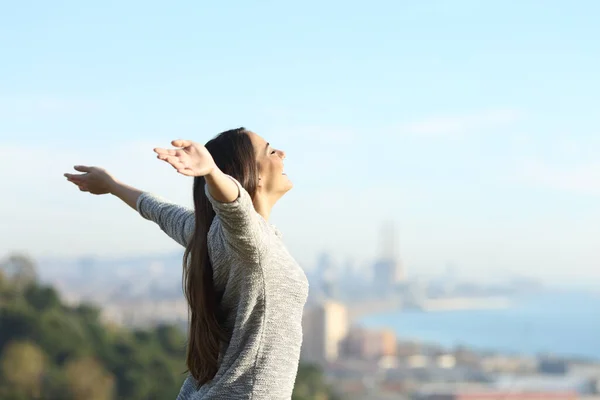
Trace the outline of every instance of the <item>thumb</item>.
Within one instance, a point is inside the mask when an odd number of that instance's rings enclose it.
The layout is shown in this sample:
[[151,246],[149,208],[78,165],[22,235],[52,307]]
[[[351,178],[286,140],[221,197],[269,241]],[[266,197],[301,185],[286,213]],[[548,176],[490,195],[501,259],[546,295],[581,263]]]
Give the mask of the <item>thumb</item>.
[[192,141],[188,140],[185,140],[180,139],[176,140],[174,140],[170,143],[174,146],[177,147],[188,147],[192,145]]
[[75,167],[74,165],[74,169],[80,172],[91,172],[92,167],[84,166],[80,165],[76,165]]

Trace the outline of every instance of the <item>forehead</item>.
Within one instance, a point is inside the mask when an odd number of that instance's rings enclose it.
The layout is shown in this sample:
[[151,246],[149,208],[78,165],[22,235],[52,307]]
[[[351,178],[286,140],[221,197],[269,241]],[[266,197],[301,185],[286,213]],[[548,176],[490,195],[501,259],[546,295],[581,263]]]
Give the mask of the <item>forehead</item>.
[[253,132],[248,132],[251,141],[253,146],[256,153],[262,153],[267,145],[268,142],[263,138],[257,134]]

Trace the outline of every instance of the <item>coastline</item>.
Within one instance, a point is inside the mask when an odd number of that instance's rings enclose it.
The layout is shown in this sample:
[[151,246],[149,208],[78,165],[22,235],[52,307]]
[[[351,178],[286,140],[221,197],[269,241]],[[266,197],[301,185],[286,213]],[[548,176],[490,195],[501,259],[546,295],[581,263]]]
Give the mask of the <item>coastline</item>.
[[464,297],[457,297],[435,298],[424,299],[409,302],[398,299],[382,299],[363,301],[356,303],[346,304],[348,308],[351,321],[357,321],[363,318],[383,314],[400,312],[415,311],[428,313],[433,312],[458,311],[479,310],[489,310],[506,309],[514,306],[514,301],[510,298],[506,296]]
[[600,299],[583,294],[568,294],[547,293],[528,297],[511,299],[507,302],[497,299],[486,304],[473,305],[472,303],[459,301],[447,303],[431,303],[428,309],[390,309],[380,312],[366,313],[356,317],[355,323],[371,328],[385,328],[393,330],[400,339],[408,339],[416,342],[436,344],[447,348],[462,346],[485,352],[531,356],[542,354],[549,354],[566,358],[600,360],[600,321],[597,317],[597,311],[600,307]]

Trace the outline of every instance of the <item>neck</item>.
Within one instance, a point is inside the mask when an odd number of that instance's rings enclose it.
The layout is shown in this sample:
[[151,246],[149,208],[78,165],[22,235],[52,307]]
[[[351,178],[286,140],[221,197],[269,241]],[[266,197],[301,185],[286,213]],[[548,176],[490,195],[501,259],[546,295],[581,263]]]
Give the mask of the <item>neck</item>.
[[268,196],[257,194],[253,202],[254,207],[258,214],[259,214],[267,221],[269,221],[271,211],[273,207],[277,200]]

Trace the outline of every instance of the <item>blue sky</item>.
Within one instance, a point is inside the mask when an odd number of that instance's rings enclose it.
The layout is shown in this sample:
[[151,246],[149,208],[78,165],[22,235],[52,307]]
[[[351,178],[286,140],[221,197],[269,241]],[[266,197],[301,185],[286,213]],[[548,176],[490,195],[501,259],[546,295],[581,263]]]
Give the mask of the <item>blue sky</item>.
[[367,2],[330,0],[326,2],[185,2],[16,2],[0,6],[0,189],[5,194],[1,212],[0,253],[23,249],[34,255],[126,254],[170,251],[178,247],[114,199],[82,195],[64,181],[61,174],[77,163],[104,166],[125,182],[190,205],[191,182],[154,160],[151,149],[180,136],[203,142],[222,130],[245,125],[288,153],[286,169],[296,186],[274,210],[273,220],[285,234],[291,252],[308,267],[320,251],[331,251],[339,263],[351,258],[360,266],[377,254],[380,225],[390,218],[398,224],[401,254],[410,274],[438,272],[450,261],[465,274],[484,277],[516,272],[539,276],[551,281],[583,281],[600,276],[600,114],[597,110],[600,98],[600,28],[594,19],[600,12],[600,3],[593,1],[377,1]]

